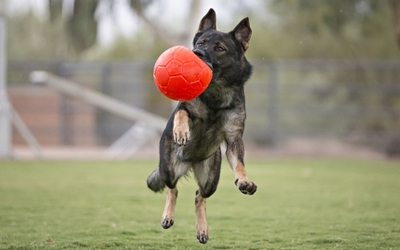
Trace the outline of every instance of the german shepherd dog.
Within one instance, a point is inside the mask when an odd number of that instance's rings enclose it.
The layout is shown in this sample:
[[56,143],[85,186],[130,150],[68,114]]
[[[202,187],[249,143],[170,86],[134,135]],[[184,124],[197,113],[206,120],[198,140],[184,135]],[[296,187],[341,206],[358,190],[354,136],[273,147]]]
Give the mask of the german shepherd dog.
[[206,218],[206,198],[210,197],[216,190],[219,181],[221,164],[221,144],[226,143],[226,155],[235,178],[234,183],[242,193],[252,195],[256,192],[257,186],[247,178],[244,162],[244,147],[242,139],[246,115],[245,110],[245,104],[244,85],[251,75],[252,67],[245,57],[245,52],[248,48],[252,32],[248,18],[243,19],[230,33],[224,33],[216,30],[216,15],[214,10],[210,9],[208,13],[203,17],[193,41],[194,52],[213,69],[213,78],[207,89],[198,97],[189,101],[179,103],[171,116],[161,137],[159,149],[160,153],[159,165],[147,179],[147,184],[150,189],[156,192],[161,192],[167,185],[166,201],[160,224],[164,229],[168,229],[174,224],[175,208],[178,192],[176,186],[179,178],[186,175],[189,171],[193,172],[199,187],[195,194],[195,204],[197,239],[203,244],[208,241],[208,226]]

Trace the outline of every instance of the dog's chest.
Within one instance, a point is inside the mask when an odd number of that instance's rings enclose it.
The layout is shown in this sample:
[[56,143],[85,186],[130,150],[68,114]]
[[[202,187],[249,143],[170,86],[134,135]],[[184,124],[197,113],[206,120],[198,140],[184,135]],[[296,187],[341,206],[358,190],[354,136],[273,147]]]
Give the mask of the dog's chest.
[[208,110],[207,116],[196,116],[192,115],[190,128],[191,138],[188,143],[183,149],[183,158],[189,160],[200,161],[208,158],[216,152],[222,143],[226,140],[226,136],[231,134],[231,132],[237,128],[234,124],[242,124],[241,119],[234,110],[214,111]]

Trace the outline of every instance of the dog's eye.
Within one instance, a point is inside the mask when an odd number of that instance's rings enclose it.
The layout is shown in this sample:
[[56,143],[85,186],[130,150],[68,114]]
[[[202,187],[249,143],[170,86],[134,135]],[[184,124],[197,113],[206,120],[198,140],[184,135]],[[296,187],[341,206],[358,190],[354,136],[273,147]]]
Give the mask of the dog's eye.
[[225,51],[225,48],[221,46],[216,46],[215,49],[217,51],[221,51],[219,52]]
[[203,45],[203,42],[197,42],[197,44],[195,45],[199,46]]

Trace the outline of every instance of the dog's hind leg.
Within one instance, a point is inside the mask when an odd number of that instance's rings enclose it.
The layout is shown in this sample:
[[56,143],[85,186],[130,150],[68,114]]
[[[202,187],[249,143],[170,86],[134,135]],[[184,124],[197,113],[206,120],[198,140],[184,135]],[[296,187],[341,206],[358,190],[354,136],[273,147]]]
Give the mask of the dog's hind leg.
[[210,157],[204,161],[193,164],[193,171],[198,184],[201,195],[205,198],[209,197],[216,191],[219,180],[221,167],[221,151],[219,147],[218,147],[217,151]]
[[219,181],[221,165],[221,152],[219,147],[214,155],[208,159],[202,162],[194,164],[193,169],[194,174],[198,182],[199,188],[196,192],[195,201],[196,221],[196,225],[197,237],[200,243],[206,244],[209,236],[208,231],[209,229],[206,216],[206,198],[210,197],[216,190]]
[[175,207],[178,194],[178,191],[176,187],[177,182],[179,178],[187,174],[191,164],[180,162],[177,158],[175,153],[170,155],[165,155],[165,157],[161,158],[159,170],[163,182],[167,187],[166,200],[164,209],[161,220],[161,225],[164,229],[168,229],[174,224],[175,212]]
[[206,198],[202,197],[200,190],[200,189],[196,191],[195,203],[196,219],[196,224],[197,238],[199,242],[203,244],[207,243],[208,239],[208,231],[209,229],[206,217]]
[[171,227],[174,223],[175,211],[175,207],[178,194],[178,191],[176,187],[172,189],[168,188],[167,190],[165,207],[163,212],[161,222],[161,226],[165,229],[167,229]]
[[186,175],[189,169],[190,164],[172,161],[169,165],[161,165],[161,171],[164,171],[163,178],[165,184],[166,182],[167,189],[166,200],[164,209],[161,220],[161,225],[164,229],[168,229],[174,224],[175,210],[176,200],[177,202],[178,191],[176,187],[177,182],[181,176]]

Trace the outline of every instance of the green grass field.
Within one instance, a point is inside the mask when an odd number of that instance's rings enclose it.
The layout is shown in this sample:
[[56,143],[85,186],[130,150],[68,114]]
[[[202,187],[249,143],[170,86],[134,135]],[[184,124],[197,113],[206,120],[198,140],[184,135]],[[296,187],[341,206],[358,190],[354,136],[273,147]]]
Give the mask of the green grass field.
[[166,231],[160,227],[160,220],[165,198],[163,194],[155,194],[147,189],[145,181],[148,175],[155,167],[157,161],[98,162],[0,161],[0,249],[288,249],[400,249],[400,162],[327,159],[275,159],[262,161],[248,160],[246,165],[250,179],[258,185],[258,192],[253,196],[246,196],[240,193],[234,185],[233,173],[224,161],[219,189],[207,202],[207,210],[210,229],[210,239],[206,245],[198,244],[195,233],[194,196],[196,185],[192,178],[184,179],[178,184],[179,194],[176,213],[175,225]]

